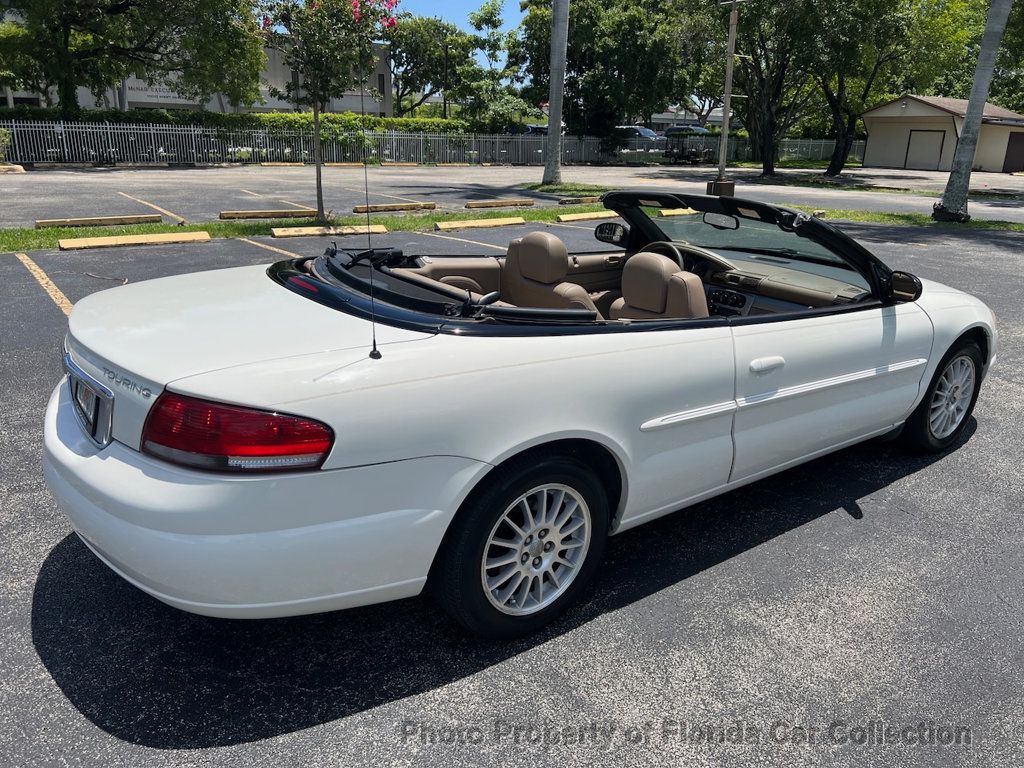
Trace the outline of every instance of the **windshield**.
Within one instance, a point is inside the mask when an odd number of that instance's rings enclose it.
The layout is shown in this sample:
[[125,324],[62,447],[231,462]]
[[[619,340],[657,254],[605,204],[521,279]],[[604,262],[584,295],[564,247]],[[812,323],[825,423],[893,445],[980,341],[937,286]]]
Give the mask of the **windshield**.
[[686,208],[666,210],[660,207],[642,206],[640,210],[663,235],[663,239],[700,247],[718,253],[742,269],[744,264],[765,267],[783,267],[832,279],[866,290],[870,287],[866,279],[855,270],[846,260],[820,243],[799,235],[794,231],[780,228],[775,222],[762,220],[754,210],[746,211],[740,209],[739,215],[703,213]]
[[774,223],[751,217],[736,216],[727,218],[732,220],[736,228],[725,228],[717,221],[715,226],[707,221],[715,221],[710,214],[706,217],[699,212],[682,209],[667,211],[657,208],[644,207],[640,209],[664,235],[664,239],[681,242],[716,251],[730,251],[756,253],[777,252],[781,255],[794,257],[805,256],[842,267],[847,265],[845,261],[823,245],[781,228]]
[[644,127],[637,127],[636,129],[639,135],[648,138],[657,138],[657,135],[652,129]]

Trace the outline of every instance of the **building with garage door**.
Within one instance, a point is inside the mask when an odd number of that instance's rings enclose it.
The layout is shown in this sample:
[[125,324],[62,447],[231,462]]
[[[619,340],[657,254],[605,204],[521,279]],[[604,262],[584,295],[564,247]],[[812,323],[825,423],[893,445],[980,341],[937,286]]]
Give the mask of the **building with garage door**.
[[[868,110],[862,115],[868,135],[863,162],[864,167],[900,168],[949,171],[967,108],[967,100],[928,96],[907,95]],[[974,170],[994,172],[1014,172],[1024,170],[1024,116],[986,102],[976,150]]]

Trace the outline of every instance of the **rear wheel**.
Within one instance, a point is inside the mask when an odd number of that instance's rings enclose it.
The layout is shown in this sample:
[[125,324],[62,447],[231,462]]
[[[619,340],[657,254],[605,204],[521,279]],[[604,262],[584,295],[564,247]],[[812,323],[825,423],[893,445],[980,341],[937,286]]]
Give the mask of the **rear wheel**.
[[512,463],[505,467],[465,504],[440,550],[431,579],[432,591],[447,613],[474,633],[495,638],[509,638],[535,631],[560,615],[593,579],[603,552],[609,521],[607,495],[591,469],[574,457],[555,455]]
[[983,352],[974,341],[964,340],[955,345],[942,359],[923,399],[906,423],[901,437],[910,447],[927,452],[941,452],[957,441],[966,427],[978,397],[984,360]]

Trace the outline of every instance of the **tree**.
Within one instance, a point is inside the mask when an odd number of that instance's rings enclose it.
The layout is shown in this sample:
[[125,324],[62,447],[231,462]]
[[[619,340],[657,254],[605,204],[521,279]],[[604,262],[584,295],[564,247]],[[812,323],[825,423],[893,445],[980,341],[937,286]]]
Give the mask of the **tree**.
[[906,42],[910,20],[908,3],[890,0],[816,0],[808,5],[812,32],[812,77],[821,91],[831,115],[832,131],[836,141],[825,176],[838,176],[843,169],[855,139],[859,118],[876,98],[889,68],[902,62],[907,51]]
[[299,105],[311,107],[313,117],[313,141],[318,221],[326,221],[322,188],[322,163],[320,114],[330,99],[343,96],[346,91],[365,82],[375,63],[373,42],[383,29],[392,27],[396,22],[390,12],[396,6],[396,0],[280,0],[266,5],[263,25],[268,47],[280,51],[287,66],[298,74],[298,78],[290,80],[283,89],[273,88],[271,93]]
[[568,35],[569,0],[553,0],[550,64],[549,115],[547,132],[545,166],[542,179],[543,184],[561,184],[562,112],[562,105],[564,89]]
[[7,7],[13,12],[7,23],[18,30],[17,46],[13,53],[12,77],[26,84],[56,86],[62,115],[69,120],[79,112],[78,86],[88,86],[97,96],[113,84],[133,74],[151,83],[162,82],[180,95],[205,100],[215,93],[224,93],[232,103],[253,103],[259,100],[259,73],[266,63],[252,6],[245,0],[8,0]]
[[[676,86],[680,68],[680,46],[672,9],[666,4],[652,0],[572,0],[569,9],[569,27],[564,94],[565,121],[570,133],[609,136],[617,125],[625,121],[648,121],[653,113],[663,110],[678,92]],[[550,95],[551,7],[542,0],[526,0],[526,14],[508,53],[529,100],[539,103]]]
[[941,201],[934,205],[933,218],[942,221],[968,222],[970,218],[968,211],[968,193],[970,179],[984,107],[987,100],[1000,45],[1010,12],[1013,0],[991,0],[984,34],[975,70],[974,80],[966,112],[955,151],[951,171]]
[[474,60],[460,69],[458,76],[458,87],[453,93],[463,106],[462,116],[467,118],[473,130],[496,133],[513,131],[521,126],[523,117],[540,116],[540,111],[522,98],[512,82],[515,71],[510,65],[507,54],[511,36],[502,31],[503,0],[486,0],[479,9],[469,14],[469,20],[474,32],[472,36],[474,49],[483,55],[485,66]]
[[737,102],[736,109],[750,136],[753,157],[762,162],[762,176],[774,176],[779,141],[799,118],[814,95],[810,74],[809,42],[811,38],[811,28],[805,2],[784,4],[769,0],[752,0],[741,7],[737,35],[737,82],[744,97]]
[[459,76],[472,64],[473,38],[453,24],[431,17],[419,17],[404,13],[397,17],[398,23],[385,31],[384,38],[388,46],[388,62],[392,77],[396,116],[402,116],[418,108],[432,96],[440,92],[448,93],[460,89]]

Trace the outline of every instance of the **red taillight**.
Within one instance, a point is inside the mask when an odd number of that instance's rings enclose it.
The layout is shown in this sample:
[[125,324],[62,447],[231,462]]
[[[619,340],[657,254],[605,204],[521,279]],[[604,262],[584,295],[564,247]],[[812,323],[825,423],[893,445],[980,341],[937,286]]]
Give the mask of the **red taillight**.
[[142,451],[174,463],[202,469],[222,471],[275,471],[319,467],[333,445],[333,432],[329,427],[317,421],[295,416],[212,402],[164,391],[159,397],[148,415],[142,438]]

